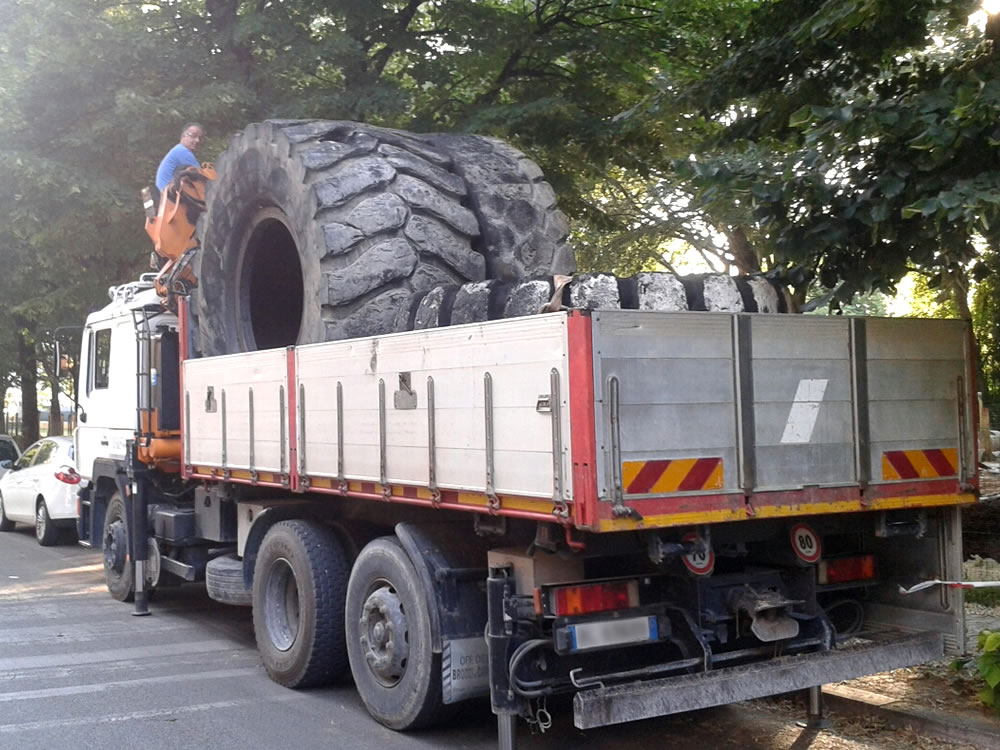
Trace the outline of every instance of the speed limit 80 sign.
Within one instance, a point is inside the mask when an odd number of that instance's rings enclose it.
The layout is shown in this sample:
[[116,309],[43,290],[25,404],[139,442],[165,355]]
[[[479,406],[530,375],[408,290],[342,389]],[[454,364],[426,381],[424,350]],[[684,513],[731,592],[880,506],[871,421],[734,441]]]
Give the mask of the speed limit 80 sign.
[[820,537],[808,524],[800,523],[793,526],[790,532],[790,539],[793,550],[798,558],[806,563],[815,563],[820,559],[822,551]]

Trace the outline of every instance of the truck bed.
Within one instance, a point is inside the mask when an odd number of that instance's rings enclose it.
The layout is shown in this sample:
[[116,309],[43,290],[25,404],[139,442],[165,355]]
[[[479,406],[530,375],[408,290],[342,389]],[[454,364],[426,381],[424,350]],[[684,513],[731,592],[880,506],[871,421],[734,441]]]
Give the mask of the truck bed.
[[597,532],[815,514],[972,503],[976,483],[970,335],[966,321],[637,311],[574,311],[183,362],[183,460],[185,476],[485,512],[564,523]]

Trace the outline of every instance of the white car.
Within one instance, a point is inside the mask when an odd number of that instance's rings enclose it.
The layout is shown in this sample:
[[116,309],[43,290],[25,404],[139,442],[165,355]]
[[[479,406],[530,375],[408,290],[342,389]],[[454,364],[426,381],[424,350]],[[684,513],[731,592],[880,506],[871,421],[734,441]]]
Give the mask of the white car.
[[0,435],[0,477],[2,477],[17,460],[20,456],[20,451],[14,439],[7,435]]
[[50,437],[41,439],[28,447],[0,480],[0,531],[12,531],[16,522],[34,524],[36,537],[40,545],[47,546],[55,544],[60,527],[75,527],[78,512],[77,493],[80,477],[75,468],[73,441],[68,437]]

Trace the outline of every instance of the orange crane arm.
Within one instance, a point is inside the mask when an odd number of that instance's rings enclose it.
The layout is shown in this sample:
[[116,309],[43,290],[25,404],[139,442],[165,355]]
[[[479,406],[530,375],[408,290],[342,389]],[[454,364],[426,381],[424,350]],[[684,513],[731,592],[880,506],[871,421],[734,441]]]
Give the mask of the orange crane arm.
[[146,212],[145,228],[154,245],[156,266],[159,270],[155,283],[156,290],[162,296],[168,298],[175,293],[185,294],[198,283],[190,268],[190,260],[198,246],[195,230],[198,219],[205,207],[205,195],[208,181],[216,179],[214,165],[206,163],[199,167],[188,167],[178,172],[161,194],[158,207],[154,208],[154,202],[149,188],[143,189],[142,196]]

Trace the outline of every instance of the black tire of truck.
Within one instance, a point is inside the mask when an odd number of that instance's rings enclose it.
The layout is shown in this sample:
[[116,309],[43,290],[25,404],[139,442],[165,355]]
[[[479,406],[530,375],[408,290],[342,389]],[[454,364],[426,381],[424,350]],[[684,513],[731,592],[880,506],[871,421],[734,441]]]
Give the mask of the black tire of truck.
[[116,491],[109,499],[105,515],[102,539],[103,560],[107,587],[113,599],[122,602],[131,602],[134,598],[134,572],[128,553],[128,535],[127,510],[120,493]]
[[552,277],[514,282],[490,280],[450,288],[439,287],[414,297],[409,307],[400,309],[394,330],[406,331],[530,315],[558,307],[570,309],[603,310],[628,309],[670,311],[715,311],[776,313],[789,311],[788,304],[781,285],[762,276],[733,277],[726,274],[705,274],[681,277],[665,272],[642,272],[626,278],[605,274],[579,274],[570,278],[558,293]]
[[210,598],[216,601],[236,606],[252,606],[252,589],[247,588],[243,572],[243,562],[233,554],[226,554],[214,558],[206,564],[205,575],[206,590]]
[[479,220],[481,233],[479,246],[486,258],[486,278],[507,281],[518,281],[539,276],[572,275],[577,269],[574,253],[568,243],[569,227],[568,219],[557,207],[556,195],[539,166],[522,152],[502,140],[482,136],[458,134],[434,134],[426,137],[431,144],[452,158],[455,172],[463,178],[468,188],[469,204]]
[[[216,164],[218,177],[209,187],[205,211],[197,227],[200,250],[193,261],[199,282],[192,309],[197,335],[195,349],[209,356],[392,332],[397,310],[416,294],[438,286],[486,279],[488,255],[509,256],[514,250],[484,243],[479,236],[484,222],[498,242],[521,240],[521,235],[500,235],[490,227],[504,219],[501,191],[487,184],[474,186],[473,195],[493,194],[491,216],[480,220],[473,209],[487,200],[474,199],[449,154],[432,146],[428,136],[340,121],[271,121],[255,124],[236,136]],[[539,242],[564,243],[565,233],[553,206],[534,214],[545,226],[528,234]],[[538,276],[553,272],[551,257],[563,258],[564,251],[541,251],[521,269]],[[549,196],[523,158],[517,163],[521,180],[531,180],[532,189],[547,205]]]
[[315,521],[291,520],[277,523],[268,530],[257,554],[253,586],[253,622],[257,646],[268,674],[275,682],[290,688],[314,687],[337,681],[346,674],[348,663],[344,638],[343,617],[347,585],[350,570],[343,548],[332,530]]
[[423,728],[439,722],[448,716],[450,707],[442,704],[441,655],[433,653],[428,606],[434,606],[424,596],[416,570],[395,537],[382,537],[371,542],[362,550],[354,564],[348,588],[345,618],[348,656],[357,691],[371,716],[387,727],[399,731]]

